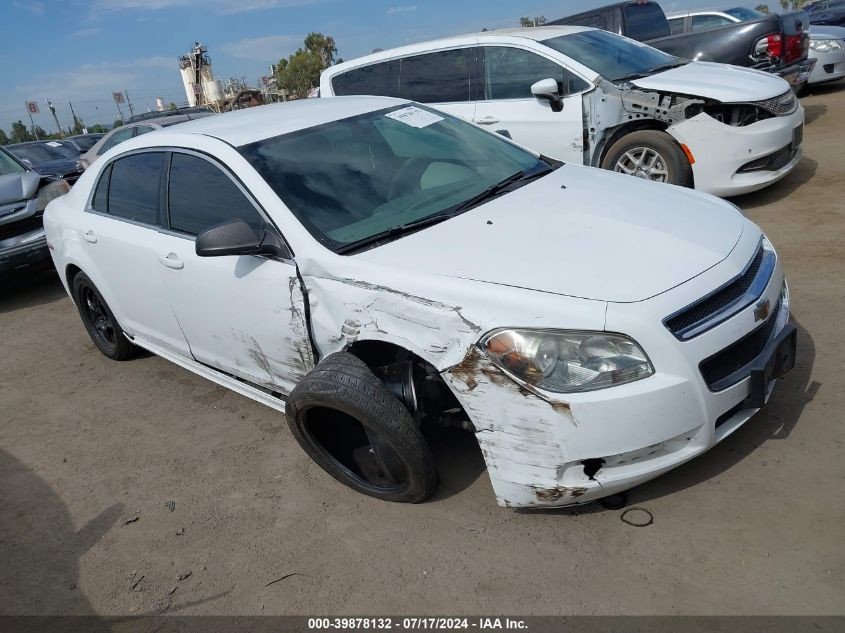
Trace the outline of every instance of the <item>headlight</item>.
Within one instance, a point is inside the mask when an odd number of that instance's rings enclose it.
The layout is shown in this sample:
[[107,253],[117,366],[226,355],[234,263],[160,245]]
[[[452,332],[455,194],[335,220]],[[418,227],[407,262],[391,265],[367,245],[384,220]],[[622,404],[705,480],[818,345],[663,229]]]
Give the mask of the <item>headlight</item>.
[[814,51],[823,53],[835,50],[843,50],[843,42],[835,39],[825,40],[815,40],[811,39],[810,44],[810,48]]
[[49,202],[69,192],[70,186],[65,180],[61,179],[56,181],[50,182],[39,189],[37,195],[37,212],[43,212]]
[[482,348],[493,362],[519,382],[538,389],[559,393],[585,392],[632,382],[654,374],[653,366],[644,352],[632,339],[623,335],[600,332],[551,330],[505,329],[493,331],[481,340]]

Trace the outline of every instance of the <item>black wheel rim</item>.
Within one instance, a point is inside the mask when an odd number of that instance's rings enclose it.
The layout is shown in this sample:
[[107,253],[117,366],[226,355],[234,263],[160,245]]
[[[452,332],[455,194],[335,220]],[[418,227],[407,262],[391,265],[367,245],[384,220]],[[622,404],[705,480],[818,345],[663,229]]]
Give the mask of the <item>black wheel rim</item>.
[[305,413],[301,428],[307,440],[322,457],[361,489],[377,495],[401,492],[408,488],[409,476],[407,467],[387,438],[376,430],[365,426],[352,416],[337,410],[320,407],[314,407]]
[[81,308],[92,336],[101,346],[110,349],[117,344],[117,334],[113,318],[96,291],[91,286],[83,285],[80,291]]

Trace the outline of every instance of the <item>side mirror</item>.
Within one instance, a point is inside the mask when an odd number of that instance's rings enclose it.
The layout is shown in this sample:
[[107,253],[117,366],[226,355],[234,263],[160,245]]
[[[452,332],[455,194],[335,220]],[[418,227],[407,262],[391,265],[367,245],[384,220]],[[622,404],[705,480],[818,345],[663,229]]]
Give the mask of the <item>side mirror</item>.
[[26,158],[22,158],[21,161],[22,162],[27,166],[31,168],[32,168],[32,164],[31,160]]
[[531,92],[534,97],[541,99],[548,100],[553,111],[558,112],[562,110],[563,104],[560,94],[557,81],[552,78],[547,78],[535,82],[531,87]]
[[274,231],[265,230],[263,236],[259,237],[255,232],[252,227],[242,220],[238,220],[215,226],[204,231],[197,236],[195,244],[196,255],[203,257],[210,257],[234,255],[269,255],[286,256],[288,252]]

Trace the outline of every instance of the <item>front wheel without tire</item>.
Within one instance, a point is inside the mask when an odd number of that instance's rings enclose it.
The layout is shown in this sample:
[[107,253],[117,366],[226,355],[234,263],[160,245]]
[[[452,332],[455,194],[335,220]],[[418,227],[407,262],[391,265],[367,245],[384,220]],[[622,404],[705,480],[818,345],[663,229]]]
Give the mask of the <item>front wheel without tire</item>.
[[656,130],[640,130],[626,135],[614,143],[607,152],[601,164],[602,168],[648,180],[688,187],[692,187],[692,168],[688,159],[680,145],[668,133]]
[[293,389],[287,401],[287,418],[293,435],[313,460],[338,481],[362,493],[387,501],[417,503],[429,497],[437,487],[437,473],[428,444],[407,409],[385,386],[359,358],[344,352],[328,355]]
[[132,356],[135,348],[125,336],[122,329],[101,294],[88,276],[80,272],[74,278],[72,284],[73,296],[84,325],[90,337],[98,349],[106,356],[114,360],[125,360]]

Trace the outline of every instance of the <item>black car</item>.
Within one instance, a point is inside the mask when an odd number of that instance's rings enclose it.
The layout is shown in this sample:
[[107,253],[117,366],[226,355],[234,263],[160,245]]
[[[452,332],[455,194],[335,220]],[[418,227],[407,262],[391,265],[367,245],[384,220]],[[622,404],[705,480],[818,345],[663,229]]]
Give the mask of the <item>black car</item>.
[[43,211],[51,200],[67,192],[70,188],[65,181],[37,173],[0,147],[0,274],[26,267],[48,267],[52,265],[43,226]]
[[89,133],[69,137],[61,140],[60,142],[81,154],[87,151],[106,134],[102,133]]
[[68,184],[73,185],[79,177],[83,171],[78,163],[80,152],[57,141],[33,141],[5,146],[7,150],[24,163],[40,174],[64,179]]

